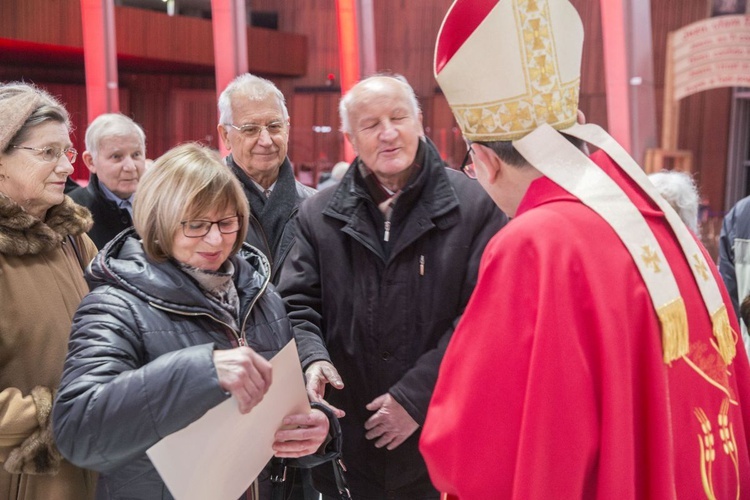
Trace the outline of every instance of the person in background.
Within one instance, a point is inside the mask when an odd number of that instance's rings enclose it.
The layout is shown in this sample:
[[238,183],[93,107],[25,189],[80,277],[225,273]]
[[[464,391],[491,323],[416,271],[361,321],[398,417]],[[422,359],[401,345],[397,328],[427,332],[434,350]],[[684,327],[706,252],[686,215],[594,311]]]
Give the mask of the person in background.
[[318,184],[317,189],[320,190],[324,189],[330,186],[336,185],[342,179],[349,167],[349,163],[344,161],[336,163],[333,167],[328,178],[324,180]]
[[92,224],[91,214],[64,195],[64,188],[77,154],[71,143],[69,116],[64,107],[45,91],[24,83],[0,83],[0,464],[0,498],[27,500],[51,499],[60,500],[80,500],[94,498],[96,477],[94,473],[80,469],[61,458],[53,438],[50,415],[53,396],[59,385],[73,315],[81,299],[89,291],[81,269],[95,256],[96,248],[85,233]]
[[664,170],[647,175],[649,179],[658,191],[677,213],[685,224],[694,234],[698,235],[698,215],[700,199],[696,184],[692,178],[688,173],[669,170]]
[[[312,196],[317,191],[296,180],[291,163],[287,155],[290,121],[283,93],[270,81],[248,73],[236,77],[220,95],[218,102],[219,117],[218,132],[229,154],[224,160],[240,182],[249,203],[250,209],[246,242],[260,250],[270,262],[272,283],[278,286],[281,267],[294,243],[294,237],[291,226],[302,200]],[[284,497],[288,500],[318,500],[319,494],[313,489],[309,470],[294,468],[286,474],[275,474],[276,478],[287,478],[277,483],[276,488],[285,490]],[[280,461],[275,468],[285,470],[285,465]]]
[[[353,498],[437,499],[416,444],[445,346],[475,284],[479,260],[486,242],[508,221],[477,185],[445,164],[434,145],[423,136],[422,117],[414,91],[402,77],[379,75],[358,82],[340,101],[341,128],[359,154],[339,184],[303,202],[297,220],[297,241],[283,268],[279,287],[298,339],[307,341],[300,350],[311,399],[322,401],[327,383],[333,386],[326,399],[342,415],[343,455]],[[335,482],[326,467],[313,469],[314,485],[328,499],[336,494]]]
[[[292,331],[282,301],[270,283],[270,265],[261,252],[242,243],[247,229],[248,205],[238,181],[212,150],[193,144],[185,144],[166,152],[145,175],[134,198],[134,229],[121,233],[99,253],[86,272],[93,291],[84,298],[74,318],[68,356],[53,412],[54,431],[61,453],[80,466],[101,471],[99,499],[163,499],[172,498],[145,452],[163,437],[181,429],[230,396],[236,399],[240,413],[248,413],[263,397],[272,381],[269,359],[292,339]],[[328,435],[329,419],[319,408],[310,413],[287,416],[284,421],[291,429],[278,431],[273,446],[277,456],[295,458],[317,452]]]
[[[738,201],[725,216],[723,221],[719,239],[719,257],[718,264],[721,275],[730,297],[737,317],[741,318],[741,304],[750,294],[750,196]],[[748,325],[745,321],[741,321],[741,335],[746,352],[750,355],[750,335],[748,331]]]
[[[584,27],[570,0],[541,0],[536,2],[456,0],[442,23],[435,52],[435,76],[466,140],[469,153],[463,168],[513,220],[486,247],[475,289],[446,351],[419,445],[437,489],[460,500],[570,498],[601,499],[744,498],[750,494],[750,367],[743,349],[737,349],[736,322],[719,275],[706,250],[631,157],[600,126],[576,124]],[[594,146],[589,157],[580,148],[582,140]]]
[[81,187],[82,186],[75,181],[75,180],[70,177],[69,176],[66,180],[64,191],[64,194],[69,194],[73,191]]
[[279,271],[295,240],[289,226],[296,215],[301,201],[313,195],[316,191],[295,180],[291,163],[287,155],[290,121],[283,94],[270,81],[251,74],[243,74],[234,79],[221,94],[218,101],[220,121],[217,127],[220,137],[230,153],[226,158],[226,162],[241,182],[251,208],[247,242],[261,250],[271,263],[272,271],[271,279],[274,284],[279,283]]
[[85,138],[86,148],[82,155],[82,159],[91,173],[88,185],[70,192],[71,199],[91,210],[95,224],[88,234],[97,246],[102,249],[115,235],[132,226],[132,201],[141,177],[145,171],[146,138],[143,129],[130,118],[118,113],[106,113],[93,120],[87,129]]

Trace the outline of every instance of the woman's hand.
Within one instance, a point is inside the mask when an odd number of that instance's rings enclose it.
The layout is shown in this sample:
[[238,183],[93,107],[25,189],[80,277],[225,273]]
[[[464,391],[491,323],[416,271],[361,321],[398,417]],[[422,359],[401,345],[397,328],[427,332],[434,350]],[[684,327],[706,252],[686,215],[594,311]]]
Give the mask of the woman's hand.
[[275,456],[282,458],[297,458],[315,453],[320,447],[328,435],[329,427],[329,421],[325,414],[319,410],[314,409],[308,414],[296,414],[285,417],[282,425],[296,427],[288,430],[280,430],[276,432],[273,447]]
[[214,351],[213,358],[221,388],[230,393],[237,400],[241,414],[246,414],[261,401],[271,384],[272,380],[272,368],[270,363],[251,349],[245,346],[232,349]]

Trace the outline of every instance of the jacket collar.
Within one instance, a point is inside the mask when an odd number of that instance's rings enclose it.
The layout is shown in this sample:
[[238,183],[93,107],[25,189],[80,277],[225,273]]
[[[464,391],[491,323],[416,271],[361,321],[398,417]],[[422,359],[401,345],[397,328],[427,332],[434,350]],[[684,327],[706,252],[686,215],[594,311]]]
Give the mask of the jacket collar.
[[[406,204],[412,203],[414,207],[419,206],[433,219],[443,216],[458,206],[458,199],[445,171],[446,166],[433,143],[425,136],[420,144],[419,148],[424,150],[424,163],[418,175],[414,176],[402,190],[404,196],[400,201]],[[350,168],[337,187],[323,212],[326,215],[348,222],[366,202],[374,202],[363,180],[359,168]],[[358,164],[360,160],[358,156],[353,162]]]
[[[101,251],[91,263],[87,276],[91,289],[103,285],[111,285],[124,290],[147,302],[151,302],[162,307],[186,313],[209,312],[211,305],[195,282],[172,261],[154,262],[145,255],[137,233],[131,228],[117,236]],[[249,245],[244,245],[240,253],[230,257],[235,270],[233,277],[243,310],[262,289],[270,278],[270,265],[261,252]]]
[[75,203],[66,195],[62,204],[50,208],[44,221],[29,214],[18,204],[6,195],[0,193],[0,253],[13,256],[34,255],[44,253],[58,246],[65,238],[82,234],[89,230],[93,224],[93,220],[89,210]]

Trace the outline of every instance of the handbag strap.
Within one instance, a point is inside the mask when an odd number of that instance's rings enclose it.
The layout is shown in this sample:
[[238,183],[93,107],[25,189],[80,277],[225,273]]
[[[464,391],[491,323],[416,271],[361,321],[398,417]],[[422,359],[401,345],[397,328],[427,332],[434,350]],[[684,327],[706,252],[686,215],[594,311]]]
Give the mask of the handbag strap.
[[[332,464],[334,476],[338,492],[338,498],[341,500],[351,500],[352,498],[345,476],[346,468],[341,457],[342,439],[342,435],[340,425],[337,418],[329,407],[320,403],[312,402],[310,406],[323,412],[329,420],[331,437],[332,437],[331,443],[334,450],[325,454],[322,460],[328,461]],[[287,468],[291,466],[285,458],[273,457],[271,465],[271,471],[270,480],[272,484],[272,500],[284,500],[285,496],[285,483],[287,475]]]

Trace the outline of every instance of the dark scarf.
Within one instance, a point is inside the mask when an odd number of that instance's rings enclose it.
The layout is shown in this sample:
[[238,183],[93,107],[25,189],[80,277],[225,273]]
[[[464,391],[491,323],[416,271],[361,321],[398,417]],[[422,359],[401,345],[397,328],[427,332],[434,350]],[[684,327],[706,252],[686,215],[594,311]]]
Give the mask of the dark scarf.
[[93,224],[93,220],[89,210],[75,203],[66,195],[62,204],[52,207],[48,210],[44,221],[28,214],[19,204],[0,192],[0,253],[15,256],[40,254],[56,248],[67,236],[77,236],[84,233],[90,229]]
[[411,167],[411,172],[409,178],[400,191],[392,194],[387,191],[369,168],[358,158],[358,168],[367,189],[372,199],[382,212],[386,212],[383,207],[385,201],[391,199],[390,210],[394,208],[397,200],[402,191],[408,186],[412,184],[419,175],[425,156],[425,145],[423,140],[420,140],[414,161]]
[[297,196],[296,183],[291,165],[287,157],[280,167],[278,177],[271,195],[267,198],[256,186],[250,177],[234,161],[231,155],[227,159],[228,164],[243,185],[250,204],[251,211],[260,223],[272,252],[275,253],[285,226],[297,204]]

